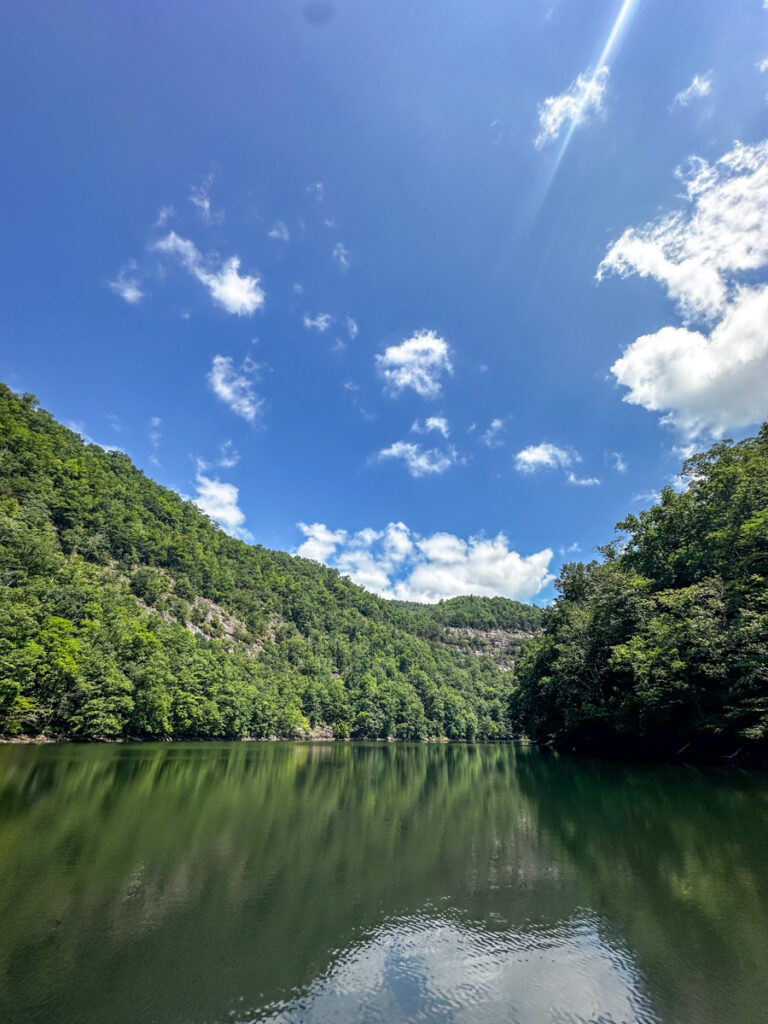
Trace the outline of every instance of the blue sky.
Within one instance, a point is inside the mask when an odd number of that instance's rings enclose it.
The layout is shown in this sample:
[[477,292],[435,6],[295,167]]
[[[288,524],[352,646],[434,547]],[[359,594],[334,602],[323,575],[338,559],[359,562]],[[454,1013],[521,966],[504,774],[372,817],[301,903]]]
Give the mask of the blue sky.
[[681,453],[719,436],[746,437],[768,412],[768,62],[768,13],[760,0],[552,0],[469,4],[448,0],[241,0],[67,4],[31,1],[6,10],[0,48],[3,139],[0,377],[16,390],[33,391],[53,414],[99,444],[121,447],[147,474],[197,501],[235,535],[327,561],[382,594],[431,600],[467,591],[547,601],[562,560],[590,556],[627,511],[640,508],[679,471]]

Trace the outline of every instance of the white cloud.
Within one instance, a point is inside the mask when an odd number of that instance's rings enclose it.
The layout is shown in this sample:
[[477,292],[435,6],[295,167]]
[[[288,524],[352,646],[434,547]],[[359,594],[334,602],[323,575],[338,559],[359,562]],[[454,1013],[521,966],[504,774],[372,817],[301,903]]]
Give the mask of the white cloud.
[[281,221],[277,221],[268,233],[268,237],[286,242],[290,241],[290,233],[285,223]]
[[155,466],[160,466],[159,455],[159,449],[162,438],[162,418],[155,416],[150,419],[150,428],[148,436],[152,450],[148,460]]
[[347,270],[351,265],[349,258],[350,253],[340,241],[333,247],[332,254],[333,258],[338,265],[343,270]]
[[537,445],[531,445],[518,452],[515,458],[515,468],[519,471],[525,473],[531,473],[541,469],[564,468],[571,466],[574,461],[580,462],[579,454],[566,451],[550,443],[545,442]]
[[224,468],[232,468],[236,466],[240,460],[240,456],[238,451],[234,449],[232,440],[227,440],[220,445],[219,450],[219,457],[216,464]]
[[599,478],[593,477],[579,478],[570,470],[567,475],[567,483],[578,486],[583,486],[587,487],[600,485],[601,482]]
[[316,182],[308,185],[306,189],[308,195],[309,195],[319,202],[324,199],[325,191],[324,184],[321,182]]
[[738,144],[713,165],[700,158],[692,158],[687,171],[677,170],[686,190],[687,208],[637,228],[630,228],[612,245],[597,271],[598,281],[612,271],[623,277],[633,274],[652,277],[661,283],[687,319],[713,319],[722,314],[737,285],[734,276],[763,267],[768,260],[768,218],[764,215],[768,204],[768,140],[754,146]]
[[677,93],[674,98],[673,106],[678,106],[685,107],[693,100],[707,96],[711,93],[712,83],[712,71],[702,76],[696,74],[689,85],[684,89]]
[[721,437],[727,430],[759,422],[768,414],[768,285],[758,289],[744,289],[731,303],[722,319],[708,335],[680,327],[667,326],[653,334],[641,336],[627,348],[610,369],[620,384],[629,389],[623,401],[666,414],[661,422],[672,423],[684,436],[693,437],[705,431]]
[[348,315],[346,319],[345,323],[350,340],[354,340],[357,336],[359,329],[358,323],[355,319]]
[[607,66],[603,65],[590,77],[586,74],[580,74],[567,90],[558,95],[546,98],[539,106],[538,112],[539,122],[539,132],[534,141],[536,147],[541,148],[547,143],[557,138],[565,125],[583,123],[590,115],[601,111],[610,72]]
[[458,462],[457,452],[452,446],[446,451],[435,449],[423,449],[421,445],[403,441],[398,441],[377,453],[374,460],[379,461],[391,459],[402,459],[411,475],[417,478],[426,475],[441,474]]
[[238,487],[230,483],[222,482],[217,478],[211,478],[205,475],[205,464],[199,461],[196,474],[197,494],[194,499],[195,505],[217,522],[225,532],[232,536],[249,542],[253,541],[253,536],[245,527],[245,515],[238,505],[239,491]]
[[170,219],[176,215],[176,211],[173,205],[168,204],[161,207],[156,220],[153,226],[155,228],[164,226],[168,221]]
[[83,422],[73,421],[65,421],[65,426],[72,431],[80,436],[85,443],[91,445],[95,445],[101,448],[106,452],[116,452],[125,453],[125,449],[118,446],[103,444],[95,440],[86,433]]
[[140,287],[140,279],[136,274],[137,265],[135,260],[131,259],[119,272],[115,280],[108,282],[110,289],[130,304],[137,304],[145,296]]
[[466,540],[442,531],[426,537],[411,531],[403,522],[389,523],[384,530],[365,529],[353,534],[343,530],[331,530],[322,523],[297,524],[306,538],[296,554],[324,562],[337,568],[355,582],[385,597],[430,603],[465,594],[484,596],[503,596],[519,600],[530,600],[553,580],[549,567],[554,552],[549,548],[524,557],[511,549],[503,532],[493,538],[477,535]]
[[450,433],[448,421],[445,417],[439,416],[427,417],[423,424],[418,420],[414,421],[410,431],[417,433],[422,434],[434,431],[441,433],[443,437],[447,439]]
[[503,420],[499,418],[495,418],[481,437],[482,442],[489,448],[497,448],[503,446],[504,442],[498,435],[504,430],[504,425]]
[[759,62],[757,66],[760,73],[764,73],[764,72],[768,71],[768,57]]
[[216,355],[213,360],[212,367],[207,376],[208,383],[216,395],[231,408],[233,412],[252,423],[256,421],[262,413],[264,401],[255,391],[250,376],[257,371],[258,366],[247,358],[239,370],[235,368],[231,357]]
[[321,332],[326,331],[334,321],[334,317],[327,313],[319,313],[313,318],[305,313],[303,317],[303,325],[309,329],[315,329]]
[[638,229],[629,229],[610,250],[598,269],[598,279],[607,271],[653,277],[665,286],[688,322],[698,319],[704,325],[700,330],[670,325],[636,339],[610,368],[617,381],[629,390],[623,400],[664,414],[662,422],[673,425],[689,439],[707,431],[714,436],[761,421],[768,412],[768,284],[754,284],[755,271],[765,272],[768,258],[768,140],[754,146],[737,145],[713,165],[695,159],[685,180],[689,209]]
[[213,301],[230,313],[237,315],[251,315],[264,304],[265,296],[258,277],[239,274],[240,260],[237,256],[230,257],[216,270],[209,269],[199,251],[192,241],[182,238],[173,231],[150,247],[154,250],[177,256],[185,268],[207,288]]
[[627,465],[621,452],[613,452],[612,455],[614,461],[613,468],[618,472],[625,473],[627,469]]
[[441,386],[440,377],[445,372],[451,374],[453,370],[446,341],[433,331],[423,330],[417,332],[410,338],[397,345],[389,346],[384,353],[376,356],[376,368],[384,380],[386,389],[393,395],[398,395],[406,388],[411,388],[422,397],[433,398],[440,394]]
[[210,191],[214,178],[213,171],[206,176],[201,185],[192,187],[189,199],[197,209],[204,222],[208,224],[220,223],[224,217],[223,211],[214,211],[211,206]]

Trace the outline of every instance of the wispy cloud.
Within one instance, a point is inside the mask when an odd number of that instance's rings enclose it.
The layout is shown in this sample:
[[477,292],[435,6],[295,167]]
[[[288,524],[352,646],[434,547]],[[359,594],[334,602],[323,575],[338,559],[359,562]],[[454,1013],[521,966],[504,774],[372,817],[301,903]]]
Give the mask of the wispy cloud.
[[223,468],[233,468],[240,462],[240,454],[234,447],[231,439],[222,443],[219,448],[219,456],[217,460],[217,465]]
[[673,107],[686,107],[694,100],[710,95],[712,87],[713,73],[710,71],[703,75],[696,74],[689,85],[675,95],[673,102]]
[[591,477],[579,478],[570,470],[567,475],[567,482],[572,485],[587,487],[600,485],[601,482],[599,478]]
[[456,450],[452,445],[447,450],[431,449],[423,449],[421,444],[403,441],[399,441],[381,450],[374,457],[374,461],[383,461],[393,459],[402,460],[411,476],[417,478],[427,475],[440,475],[459,462]]
[[119,272],[114,280],[108,282],[110,289],[130,304],[138,304],[144,296],[140,286],[141,281],[137,273],[137,263],[132,258]]
[[331,314],[325,313],[319,313],[313,317],[306,313],[303,315],[303,326],[309,329],[314,329],[320,332],[324,332],[334,323],[334,318]]
[[221,222],[224,217],[224,212],[220,210],[217,211],[212,209],[210,195],[210,191],[214,178],[213,171],[206,176],[202,183],[198,186],[193,186],[190,193],[190,202],[195,206],[204,222],[208,225]]
[[161,430],[162,424],[162,418],[155,416],[150,419],[148,436],[151,448],[151,452],[149,458],[150,463],[156,466],[160,466],[159,455],[160,444],[162,439],[162,434]]
[[277,221],[273,226],[268,233],[268,237],[285,242],[290,241],[290,233],[285,223],[281,221]]
[[435,431],[441,434],[446,439],[449,437],[450,431],[448,422],[446,418],[441,416],[427,417],[423,422],[416,420],[411,427],[411,431],[416,433],[423,434]]
[[499,435],[504,429],[504,421],[500,418],[494,418],[486,430],[481,437],[481,441],[489,448],[498,448],[504,445],[504,441]]
[[332,254],[334,260],[341,269],[345,271],[349,269],[351,265],[349,258],[350,254],[341,242],[339,242],[333,247]]
[[546,98],[539,106],[538,114],[539,122],[539,131],[534,141],[535,147],[540,148],[558,138],[564,126],[581,124],[591,116],[601,112],[610,73],[607,65],[602,65],[592,76],[588,72],[579,75],[576,79],[563,93]]
[[243,275],[239,274],[240,258],[233,255],[216,269],[210,268],[193,242],[178,235],[172,230],[168,235],[151,245],[152,250],[176,256],[187,270],[202,284],[206,287],[213,301],[229,313],[237,315],[251,315],[264,305],[265,295],[258,276]]
[[249,359],[245,360],[239,369],[235,367],[232,358],[217,354],[213,360],[212,366],[207,376],[209,385],[218,398],[230,407],[232,411],[251,423],[257,422],[263,411],[264,401],[256,392],[253,386],[252,378],[258,370],[258,365]]

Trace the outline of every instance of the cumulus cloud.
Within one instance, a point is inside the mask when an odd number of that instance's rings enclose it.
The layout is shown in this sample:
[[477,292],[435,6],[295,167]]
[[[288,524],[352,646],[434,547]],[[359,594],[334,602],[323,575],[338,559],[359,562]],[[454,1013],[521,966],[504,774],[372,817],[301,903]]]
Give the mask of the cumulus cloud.
[[625,473],[627,469],[627,465],[621,452],[612,452],[613,464],[613,468],[618,472]]
[[432,603],[460,595],[501,596],[527,602],[554,579],[548,569],[554,552],[548,548],[525,557],[511,549],[505,535],[501,532],[494,538],[477,535],[466,540],[441,531],[426,537],[412,531],[402,522],[388,524],[384,530],[365,529],[355,533],[330,529],[323,523],[297,524],[306,538],[296,553],[332,565],[355,582],[384,597]]
[[421,330],[398,345],[388,346],[384,353],[376,356],[377,372],[385,380],[385,390],[396,396],[408,387],[424,398],[436,398],[441,392],[441,374],[453,372],[447,343],[432,330]]
[[235,367],[231,357],[216,355],[213,360],[212,366],[207,376],[208,383],[215,394],[237,414],[253,424],[260,416],[263,410],[264,400],[256,393],[251,379],[258,369],[257,365],[247,358],[239,369]]
[[738,143],[714,164],[694,157],[686,168],[676,171],[685,188],[686,208],[640,227],[627,229],[611,247],[596,271],[600,281],[608,274],[650,276],[662,284],[687,320],[718,318],[738,286],[736,276],[763,267],[768,261],[768,218],[764,215],[768,202],[768,140],[751,147]]
[[277,221],[268,233],[268,237],[286,242],[290,241],[290,233],[285,223],[281,221]]
[[458,457],[456,450],[451,446],[445,451],[437,449],[423,449],[420,444],[402,441],[398,441],[378,452],[374,459],[380,461],[392,459],[402,459],[410,475],[417,478],[426,475],[441,474],[457,463]]
[[707,96],[711,93],[712,83],[712,72],[710,71],[702,76],[696,74],[689,85],[684,89],[677,93],[674,98],[673,106],[677,106],[686,107],[693,100]]
[[[610,250],[598,269],[598,279],[608,272],[650,276],[662,283],[677,304],[686,326],[669,325],[636,339],[610,369],[619,384],[628,389],[623,400],[664,414],[662,420],[690,438],[707,431],[714,436],[760,421],[768,411],[768,285],[754,283],[754,275],[768,264],[768,141],[750,147],[739,143],[714,164],[694,159],[685,180],[688,208],[638,229],[629,229]],[[692,322],[698,320],[701,329],[692,329]]]
[[228,312],[237,315],[251,315],[264,304],[265,296],[258,277],[239,274],[240,260],[237,256],[230,257],[217,269],[212,269],[206,262],[193,242],[178,235],[173,231],[157,242],[151,248],[156,251],[176,256],[187,270],[202,284],[207,288],[213,301]]
[[245,514],[238,505],[239,491],[237,486],[205,475],[206,464],[198,462],[196,477],[197,493],[194,499],[194,504],[219,524],[225,532],[232,536],[249,542],[253,541],[253,536],[245,527]]
[[309,329],[315,329],[321,332],[326,331],[334,321],[334,317],[327,313],[318,313],[315,317],[311,317],[306,312],[303,317],[303,325]]
[[345,321],[345,323],[350,341],[356,338],[359,331],[359,325],[355,319],[348,315]]
[[608,66],[602,65],[591,77],[587,74],[580,74],[567,90],[560,94],[546,98],[539,106],[538,112],[539,122],[539,131],[534,141],[536,148],[541,148],[549,142],[559,137],[561,131],[565,125],[584,123],[591,115],[601,112],[610,72]]
[[114,280],[108,282],[110,289],[130,304],[138,304],[144,296],[140,286],[140,277],[136,274],[137,266],[136,261],[131,259],[119,272]]
[[427,417],[423,422],[415,420],[410,431],[421,434],[428,433],[431,431],[437,431],[446,439],[449,437],[450,431],[448,422],[446,418],[441,416]]
[[755,289],[743,289],[729,305],[722,319],[708,335],[681,327],[667,326],[652,334],[640,336],[610,368],[618,383],[627,388],[624,401],[655,411],[666,412],[661,422],[673,424],[684,436],[693,437],[705,431],[720,437],[728,430],[747,426],[764,418],[768,412],[768,286]]
[[349,258],[350,253],[340,241],[334,247],[332,251],[333,258],[339,267],[343,270],[347,270],[351,265]]
[[543,469],[566,468],[581,460],[577,453],[567,451],[547,442],[536,445],[531,445],[521,450],[515,457],[515,467],[519,472],[530,473]]

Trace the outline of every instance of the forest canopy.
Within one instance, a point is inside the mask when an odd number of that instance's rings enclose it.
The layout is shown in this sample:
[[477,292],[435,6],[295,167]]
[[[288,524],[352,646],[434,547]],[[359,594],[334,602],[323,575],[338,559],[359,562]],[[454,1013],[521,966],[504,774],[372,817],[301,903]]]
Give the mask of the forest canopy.
[[501,673],[493,661],[444,643],[444,623],[534,630],[542,612],[505,599],[463,598],[436,606],[400,605],[378,598],[323,565],[230,538],[191,502],[149,480],[124,454],[88,444],[37,407],[34,395],[18,395],[0,386],[0,732],[97,737],[301,737],[320,724],[331,728],[337,737],[490,739],[510,736],[511,673]]
[[571,748],[768,763],[768,423],[753,437],[734,444],[726,440],[687,460],[683,468],[686,490],[664,489],[658,504],[617,524],[618,539],[602,549],[603,560],[564,565],[557,583],[558,599],[545,614],[543,631],[526,645],[516,668],[518,688],[513,696],[515,726],[535,740]]

